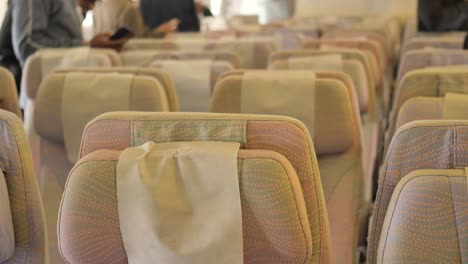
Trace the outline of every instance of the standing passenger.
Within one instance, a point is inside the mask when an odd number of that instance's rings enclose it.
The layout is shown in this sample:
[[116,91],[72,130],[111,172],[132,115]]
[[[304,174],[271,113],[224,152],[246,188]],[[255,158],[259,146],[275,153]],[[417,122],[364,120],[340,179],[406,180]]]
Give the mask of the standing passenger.
[[[84,13],[93,7],[95,0],[13,0],[11,4],[13,20],[12,23],[12,40],[13,46],[16,56],[23,65],[28,57],[41,48],[68,47],[80,46],[84,44],[81,30],[82,18],[80,11]],[[104,33],[96,35],[88,44],[92,47],[110,48],[120,50],[127,39],[110,40],[111,33]]]

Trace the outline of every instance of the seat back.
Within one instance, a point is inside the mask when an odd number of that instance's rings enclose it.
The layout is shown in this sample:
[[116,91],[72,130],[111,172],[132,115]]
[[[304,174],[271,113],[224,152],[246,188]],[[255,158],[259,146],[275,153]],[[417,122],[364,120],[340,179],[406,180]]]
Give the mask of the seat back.
[[[241,203],[243,240],[243,263],[270,263],[271,259],[283,262],[297,262],[312,263],[312,237],[303,194],[299,179],[290,162],[283,156],[277,152],[258,150],[240,150],[237,162]],[[124,243],[125,239],[121,229],[122,224],[119,220],[120,209],[117,199],[122,203],[116,184],[119,180],[117,173],[120,151],[109,151],[101,150],[87,156],[74,167],[70,175],[64,195],[59,218],[59,234],[61,251],[68,263],[128,263],[129,255]],[[89,184],[98,184],[107,187],[99,190],[89,190]],[[277,225],[270,223],[272,219],[279,221]],[[99,236],[105,240],[95,240],[93,236]],[[225,174],[216,176],[228,179]],[[266,197],[258,194],[268,192]],[[82,221],[91,221],[84,226]],[[210,252],[214,255],[219,255],[219,252]],[[159,253],[153,248],[153,254]],[[228,207],[230,202],[223,202]],[[173,254],[177,256],[177,248]],[[86,233],[91,236],[82,236]],[[283,227],[287,227],[287,233]]]
[[46,259],[45,248],[46,242],[43,211],[42,204],[33,167],[31,151],[20,119],[12,113],[6,111],[0,110],[0,150],[0,234],[0,263],[11,264],[35,263],[39,264],[46,263]]
[[230,63],[207,60],[160,60],[153,63],[150,67],[160,68],[168,72],[174,82],[177,95],[181,111],[186,112],[208,112],[210,103],[211,95],[214,88],[219,77],[223,74],[234,69]]
[[[413,172],[406,176],[400,181],[395,189],[391,199],[383,227],[378,253],[377,263],[402,262],[436,263],[440,260],[447,263],[464,263],[468,261],[468,231],[466,227],[468,223],[468,210],[467,206],[468,196],[468,181],[467,168],[462,169],[444,170],[422,170]],[[427,245],[431,245],[431,250],[425,250]]]
[[373,69],[373,73],[376,79],[380,78],[386,67],[387,62],[383,48],[379,44],[378,42],[371,40],[341,40],[324,39],[322,40],[309,40],[305,42],[302,47],[305,49],[321,49],[322,47],[337,48],[343,48],[356,49],[361,50],[370,55],[369,60]]
[[240,62],[238,55],[228,51],[169,51],[147,50],[134,50],[132,51],[128,51],[121,53],[123,65],[128,66],[135,66],[142,67],[150,65],[156,61],[161,60],[210,60],[222,62],[227,62],[231,63],[234,68],[239,68]]
[[334,54],[338,54],[342,56],[343,60],[357,60],[362,63],[366,71],[366,77],[369,83],[370,87],[376,87],[376,83],[371,69],[371,64],[368,59],[369,58],[364,52],[357,50],[344,49],[322,50],[302,49],[304,50],[283,51],[275,52],[270,58],[270,64],[279,61],[283,61],[288,60],[291,58],[299,58],[315,56],[320,56]]
[[[370,112],[375,118],[376,104],[376,100],[375,90],[370,88],[368,81],[366,77],[366,73],[363,64],[356,60],[343,60],[342,69],[341,73],[348,75],[346,79],[350,79],[352,83],[351,84],[354,88],[356,92],[359,102],[359,106],[361,113],[365,113]],[[291,65],[290,60],[285,60],[283,61],[279,60],[270,64],[269,68],[273,70],[297,70],[301,68],[303,70],[320,70],[320,65],[315,69],[307,69],[310,68],[306,65]],[[338,75],[341,75],[338,71]]]
[[160,40],[140,39],[132,39],[126,46],[126,50],[146,50],[144,49],[159,50],[200,51],[225,51],[235,53],[240,59],[240,68],[257,69],[265,69],[268,63],[268,59],[275,49],[275,40],[271,38],[256,38],[236,39],[232,40],[226,39],[215,40],[197,39],[186,39],[181,39]]
[[[211,111],[219,113],[266,114],[291,116],[299,119],[305,123],[313,139],[318,159],[331,224],[332,246],[335,258],[339,262],[356,258],[357,242],[364,226],[361,222],[366,202],[370,199],[369,191],[370,187],[363,170],[364,164],[361,141],[361,124],[357,99],[353,88],[347,86],[338,78],[334,78],[332,73],[318,73],[315,77],[312,71],[246,71],[246,72],[228,76],[221,79],[216,88],[213,97]],[[277,76],[281,76],[285,86],[273,89]],[[346,168],[346,172],[331,168],[331,164],[336,168]],[[295,108],[300,109],[299,113],[294,111]],[[249,78],[258,78],[252,82]],[[343,206],[348,209],[343,211]]]
[[22,114],[18,102],[18,93],[14,77],[6,68],[0,67],[0,109],[6,110],[15,114],[21,118]]
[[58,211],[60,202],[69,171],[78,159],[81,135],[86,123],[98,115],[106,112],[123,110],[150,111],[169,111],[166,93],[159,82],[153,78],[139,75],[108,73],[110,74],[82,73],[55,73],[46,78],[42,84],[38,94],[35,106],[35,116],[34,125],[39,137],[40,155],[34,158],[38,159],[40,172],[38,176],[41,193],[44,201],[49,241],[49,255],[52,262],[59,263],[63,261],[58,251],[57,236],[56,231]]
[[398,114],[402,106],[410,99],[416,97],[438,97],[445,96],[446,93],[465,93],[465,80],[468,75],[465,73],[467,68],[464,66],[451,66],[449,67],[430,67],[409,72],[402,80],[395,92],[393,105],[389,123],[389,127],[386,139],[386,144],[387,148],[396,130]]
[[395,135],[389,148],[379,179],[379,186],[371,221],[369,237],[368,259],[369,263],[376,263],[378,246],[381,237],[385,216],[387,214],[391,198],[394,193],[396,187],[403,177],[416,170],[425,169],[453,169],[461,167],[466,167],[468,165],[467,152],[465,146],[468,140],[465,135],[468,135],[468,121],[416,121],[408,124],[400,128]]
[[396,83],[397,87],[407,73],[413,70],[419,69],[431,66],[442,66],[459,65],[463,65],[468,63],[468,51],[462,50],[425,49],[423,50],[413,50],[406,53],[401,60]]
[[396,124],[396,129],[397,129],[404,125],[413,121],[422,120],[468,120],[468,95],[462,94],[447,93],[444,97],[415,97],[407,101],[401,108],[399,112]]
[[169,105],[169,110],[175,112],[179,110],[179,105],[174,83],[169,73],[161,69],[156,68],[138,67],[114,67],[110,68],[74,68],[58,70],[55,72],[60,73],[84,72],[87,73],[107,73],[130,74],[140,76],[150,77],[156,79],[161,84],[164,89],[167,96],[168,101]]
[[458,36],[454,35],[448,35],[450,36],[440,38],[436,37],[420,37],[409,39],[405,44],[402,50],[402,57],[406,53],[412,50],[417,50],[429,48],[448,49],[452,49],[459,50],[463,49],[464,39],[463,35]]
[[[312,237],[312,263],[324,262],[330,261],[331,255],[328,222],[323,195],[323,191],[313,147],[307,130],[302,123],[289,118],[269,116],[225,115],[214,114],[176,113],[161,114],[155,113],[113,113],[101,116],[90,123],[85,131],[81,151],[81,157],[100,149],[122,150],[130,146],[136,146],[148,141],[158,143],[180,141],[213,141],[236,142],[241,143],[241,149],[252,150],[257,149],[275,151],[287,158],[291,163],[298,175],[304,195]],[[107,133],[108,127],[112,133]]]

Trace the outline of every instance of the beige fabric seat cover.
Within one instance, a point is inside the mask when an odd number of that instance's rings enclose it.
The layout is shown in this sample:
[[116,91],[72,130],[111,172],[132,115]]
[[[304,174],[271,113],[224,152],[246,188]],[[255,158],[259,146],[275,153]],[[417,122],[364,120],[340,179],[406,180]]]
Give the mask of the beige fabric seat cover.
[[451,49],[462,50],[464,42],[465,35],[449,35],[444,37],[418,37],[412,38],[405,42],[404,46],[401,53],[402,57],[408,52],[412,50],[415,50],[428,48]]
[[270,58],[270,64],[279,61],[284,61],[293,58],[303,57],[320,56],[332,54],[340,54],[343,60],[357,60],[361,62],[364,67],[366,71],[366,77],[369,83],[370,87],[375,89],[376,83],[374,76],[372,74],[372,68],[368,59],[364,52],[357,50],[344,49],[338,50],[339,49],[327,50],[321,50],[305,49],[300,50],[286,51],[279,51],[274,53]]
[[403,178],[396,187],[389,205],[380,241],[377,263],[443,263],[466,263],[468,259],[468,177],[467,173],[468,168],[452,170],[424,170],[416,171]]
[[154,68],[140,67],[113,67],[111,68],[74,68],[58,70],[55,72],[60,73],[65,73],[65,74],[74,72],[95,73],[111,73],[126,74],[130,74],[138,76],[150,77],[156,79],[161,84],[164,89],[167,96],[170,111],[174,112],[179,111],[179,105],[173,81],[169,73],[161,69]]
[[465,66],[451,66],[446,68],[434,67],[430,67],[409,72],[402,80],[395,92],[393,106],[389,121],[389,128],[387,133],[385,145],[387,150],[390,142],[396,130],[398,114],[402,106],[410,99],[416,97],[443,97],[447,93],[458,93],[463,94],[467,93],[468,75]]
[[13,76],[10,71],[5,68],[0,67],[0,109],[6,110],[15,114],[21,119],[22,115],[18,101],[18,94],[16,85],[15,80]]
[[160,60],[153,63],[151,67],[161,68],[168,72],[174,82],[174,84],[181,112],[208,112],[209,108],[212,91],[220,75],[234,69],[230,63],[224,62],[217,62],[209,60],[185,60],[181,61],[177,60]]
[[434,66],[444,66],[459,65],[463,65],[468,63],[468,51],[464,50],[455,50],[433,49],[424,49],[422,50],[416,50],[410,51],[405,54],[401,60],[396,84],[399,85],[404,76],[409,72],[413,70],[420,69],[425,67]]
[[[82,73],[56,73],[49,76],[42,84],[37,97],[35,108],[35,128],[40,138],[40,172],[38,176],[40,189],[43,198],[48,228],[49,248],[50,259],[55,263],[62,263],[63,261],[58,251],[56,231],[58,211],[59,205],[68,173],[77,159],[81,138],[81,132],[88,121],[98,115],[109,111],[128,110],[153,111],[168,111],[167,97],[159,82],[152,78],[143,76],[123,75],[114,73],[108,74]],[[79,97],[79,101],[73,102],[73,98]],[[127,86],[120,85],[127,82]]]
[[[81,157],[100,149],[108,149],[121,150],[131,146],[136,146],[152,140],[156,143],[196,141],[212,141],[237,142],[241,144],[241,150],[258,150],[275,151],[287,158],[298,175],[304,198],[312,239],[312,257],[311,261],[301,257],[299,262],[312,263],[327,263],[331,261],[331,253],[328,223],[322,187],[314,152],[310,138],[304,125],[296,120],[284,117],[215,114],[159,113],[112,113],[101,116],[90,123],[86,129],[81,151]],[[94,242],[77,243],[73,238],[67,245],[67,252],[97,252],[84,255],[92,257],[98,261],[104,257],[104,262],[114,259],[125,261],[125,253],[118,244],[110,245],[112,252],[108,255],[96,250],[99,246]],[[244,262],[270,263],[272,258],[282,262],[286,262],[297,251],[289,246],[283,248],[288,252],[281,256],[265,259],[263,254],[245,249],[250,246],[262,245],[248,237],[244,237]],[[275,236],[260,235],[255,230],[246,234],[254,234],[255,239],[260,237],[268,246]],[[120,243],[112,231],[109,235],[116,238],[111,239],[112,243]],[[289,236],[291,231],[287,227],[282,234]],[[249,223],[257,223],[257,219],[253,222],[243,219],[243,225]],[[270,179],[261,175],[257,175],[254,179]],[[265,193],[270,193],[276,188],[272,187]],[[279,244],[274,248],[279,249],[284,247]],[[294,242],[286,242],[293,246],[299,239]],[[258,172],[271,170],[254,169]],[[241,194],[242,186],[246,186],[241,179]],[[251,230],[244,226],[242,230]],[[102,234],[108,234],[104,229]],[[285,184],[290,189],[290,184]],[[246,254],[246,250],[252,254]]]
[[[347,260],[356,260],[356,250],[360,234],[364,229],[364,217],[367,206],[366,202],[371,198],[366,196],[365,190],[370,187],[366,185],[364,178],[362,153],[360,120],[357,100],[355,94],[351,93],[351,89],[338,80],[330,78],[319,78],[314,81],[312,72],[270,71],[257,71],[258,80],[253,83],[247,73],[242,73],[225,77],[219,83],[213,96],[211,111],[219,113],[233,113],[252,114],[248,110],[261,110],[265,104],[275,104],[266,102],[272,95],[255,97],[257,108],[245,108],[242,101],[247,97],[243,93],[250,90],[263,91],[273,86],[268,84],[279,76],[285,81],[282,91],[278,89],[267,90],[271,94],[275,93],[278,98],[290,96],[294,98],[296,94],[289,94],[291,87],[303,87],[305,83],[309,83],[309,89],[315,89],[314,93],[303,93],[300,101],[296,101],[296,108],[301,109],[303,115],[308,115],[303,121],[309,128],[317,155],[330,220],[332,239],[332,246],[335,258],[338,263]],[[286,115],[291,114],[291,109],[279,111],[281,106],[289,109],[289,105],[281,105],[286,102],[279,100],[277,104],[276,115]],[[260,88],[262,80],[266,88]],[[306,112],[302,110],[311,109]],[[254,92],[249,91],[248,95]]]
[[[383,165],[382,171],[380,175],[379,187],[370,226],[368,256],[369,263],[376,263],[378,246],[381,237],[385,216],[388,212],[391,197],[394,193],[396,187],[403,177],[414,171],[422,169],[452,169],[462,167],[466,167],[468,165],[466,145],[468,132],[468,121],[417,121],[406,124],[398,130],[391,144]],[[431,252],[439,248],[434,248]]]
[[121,154],[117,165],[116,184],[119,220],[123,243],[129,263],[218,263],[221,258],[224,263],[243,263],[243,240],[241,208],[241,198],[239,189],[238,168],[237,158],[240,144],[228,142],[182,142],[155,144],[154,142],[148,142],[140,146],[127,148]]
[[0,263],[5,264],[35,263],[40,264],[46,263],[45,247],[46,242],[43,210],[33,166],[31,152],[21,121],[17,116],[10,112],[0,110],[0,222]]
[[448,93],[443,97],[416,97],[409,100],[404,104],[400,110],[397,121],[396,129],[410,122],[420,120],[468,120],[468,95]]
[[126,67],[131,66],[137,66],[141,67],[148,66],[158,60],[211,60],[215,61],[228,62],[232,64],[234,68],[239,68],[240,64],[239,56],[234,53],[227,51],[198,51],[194,52],[188,51],[171,51],[149,50],[134,50],[132,51],[126,51],[121,53],[122,62]]
[[39,161],[35,158],[40,155],[39,150],[39,139],[34,127],[34,102],[41,83],[49,74],[58,69],[76,67],[107,67],[120,66],[121,62],[120,57],[116,51],[107,49],[68,48],[56,48],[52,49],[42,49],[30,56],[23,67],[23,76],[21,86],[21,105],[24,110],[24,119],[25,127],[31,146],[35,165],[36,173],[39,174]]

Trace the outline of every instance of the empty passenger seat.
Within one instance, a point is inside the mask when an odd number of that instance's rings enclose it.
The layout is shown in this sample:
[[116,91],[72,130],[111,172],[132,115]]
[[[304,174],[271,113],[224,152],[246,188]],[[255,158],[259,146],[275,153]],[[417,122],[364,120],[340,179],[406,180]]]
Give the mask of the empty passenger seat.
[[18,101],[18,93],[14,77],[9,70],[5,69],[7,68],[0,67],[0,109],[6,110],[15,114],[21,118],[22,116]]
[[[227,142],[240,143],[241,151],[260,151],[260,153],[276,153],[289,161],[297,174],[305,205],[308,224],[311,232],[311,258],[303,257],[300,262],[309,263],[330,263],[331,253],[327,213],[320,176],[313,146],[306,128],[297,120],[283,117],[209,114],[161,113],[136,113],[124,112],[103,115],[91,122],[86,128],[81,151],[81,157],[102,149],[121,151],[132,146],[138,146],[152,140],[155,144],[175,142]],[[91,178],[81,177],[84,167],[80,164],[72,174],[62,208],[60,230],[61,250],[70,263],[96,263],[109,262],[126,263],[126,252],[122,245],[115,198],[110,200],[98,198],[102,195],[106,197],[115,197],[115,187],[111,187],[116,177],[106,168],[107,173],[88,174]],[[269,213],[278,211],[272,204],[265,204],[272,196],[276,196],[275,183],[269,173],[277,169],[267,166],[263,156],[254,156],[262,167],[255,167],[256,172],[250,176],[249,160],[243,160],[241,155],[241,193],[246,192],[242,202],[244,233],[244,262],[249,263],[271,263],[271,259],[279,259],[285,262],[293,261],[304,248],[299,251],[290,247],[305,240],[298,237],[290,239],[296,234],[296,227],[290,225],[298,222],[292,218],[284,216],[288,220],[286,225],[265,225],[260,213],[261,208],[268,208]],[[85,188],[87,179],[104,180],[110,182],[104,191],[110,195],[101,192],[89,193],[97,202],[96,206],[107,209],[95,211],[76,197],[70,188]],[[251,202],[259,202],[255,196],[248,195],[246,187],[250,185],[250,180],[254,180],[257,188],[262,188],[263,180],[268,181],[268,190],[260,191],[262,199],[261,204],[246,206]],[[83,219],[88,224],[83,225],[79,218],[69,216],[75,212],[75,208],[82,208],[86,211],[91,210],[99,215],[87,215],[99,221]],[[90,237],[76,236],[76,230],[86,233],[99,231],[107,239],[97,240]],[[270,245],[280,243],[283,238],[292,242],[282,251],[280,246],[273,250]],[[270,232],[280,226],[285,227],[277,236]],[[283,198],[277,198],[277,205],[292,192],[288,191],[283,193]],[[258,216],[255,221],[247,220],[251,212]],[[101,165],[115,164],[115,157],[113,161]],[[269,215],[269,221],[277,217]],[[90,175],[99,175],[107,178],[96,177]],[[101,164],[93,162],[99,168]],[[107,241],[103,245],[100,241]],[[279,249],[282,253],[277,255]]]
[[449,263],[460,264],[468,261],[468,169],[464,168],[450,170],[422,170],[413,172],[402,179],[396,187],[389,205],[383,227],[378,253],[377,263]]
[[355,93],[351,87],[345,86],[343,82],[330,78],[321,78],[308,71],[248,71],[243,74],[228,76],[224,78],[219,82],[214,94],[212,104],[212,111],[219,113],[263,114],[288,116],[302,120],[313,138],[328,209],[332,239],[332,246],[335,258],[338,263],[357,260],[357,246],[363,239],[368,208],[365,189],[367,185],[364,177],[359,109]]
[[[367,261],[370,263],[378,263],[377,253],[386,215],[391,204],[390,201],[396,187],[403,177],[417,170],[452,169],[464,167],[468,167],[468,148],[465,147],[468,143],[468,121],[453,121],[444,120],[440,121],[417,121],[406,124],[398,130],[393,139],[386,157],[380,177],[379,186],[370,225],[368,256]],[[427,222],[428,218],[422,217],[417,224],[420,225]],[[429,256],[439,248],[435,247],[425,253]],[[438,204],[439,210],[445,210],[443,205]],[[428,196],[423,196],[427,199],[433,199]],[[425,233],[427,228],[422,227]],[[427,243],[421,246],[430,246]],[[413,209],[417,211],[420,207]],[[449,216],[444,215],[443,219]],[[410,236],[411,233],[404,233]],[[420,237],[414,237],[415,240]]]
[[77,72],[92,73],[101,74],[108,73],[128,74],[145,77],[150,77],[154,79],[160,83],[164,89],[165,93],[166,93],[169,105],[169,110],[174,112],[179,111],[179,105],[177,96],[173,81],[169,73],[161,69],[154,68],[140,67],[113,67],[111,68],[73,68],[58,70],[55,72],[60,73],[70,73]]
[[[165,90],[158,81],[150,77],[127,74],[102,74],[77,72],[79,73],[55,73],[46,78],[39,89],[35,106],[35,118],[34,122],[35,128],[40,138],[40,156],[36,157],[40,162],[39,185],[43,199],[47,223],[47,232],[49,240],[49,255],[52,263],[62,263],[58,250],[56,230],[59,205],[68,174],[78,159],[80,145],[83,129],[87,123],[100,114],[113,111],[129,110],[150,111],[168,111],[169,107]],[[111,133],[113,129],[109,129],[106,133]]]
[[25,264],[31,263],[40,264],[46,263],[46,241],[43,210],[32,160],[31,151],[20,119],[12,113],[0,109],[0,152],[0,263]]

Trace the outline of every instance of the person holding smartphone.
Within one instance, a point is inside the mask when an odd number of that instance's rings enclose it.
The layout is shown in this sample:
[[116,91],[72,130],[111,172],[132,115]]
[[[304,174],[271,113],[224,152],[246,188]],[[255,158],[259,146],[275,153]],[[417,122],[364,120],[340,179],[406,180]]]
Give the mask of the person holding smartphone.
[[94,7],[95,0],[13,0],[10,5],[12,16],[12,42],[15,55],[23,66],[28,57],[41,48],[66,47],[71,47],[85,45],[89,45],[93,47],[110,48],[117,50],[121,49],[127,40],[124,38],[116,40],[111,40],[110,37],[113,32],[97,34],[89,43],[84,43],[81,28],[82,18],[81,14],[77,11],[77,6],[84,13]]

